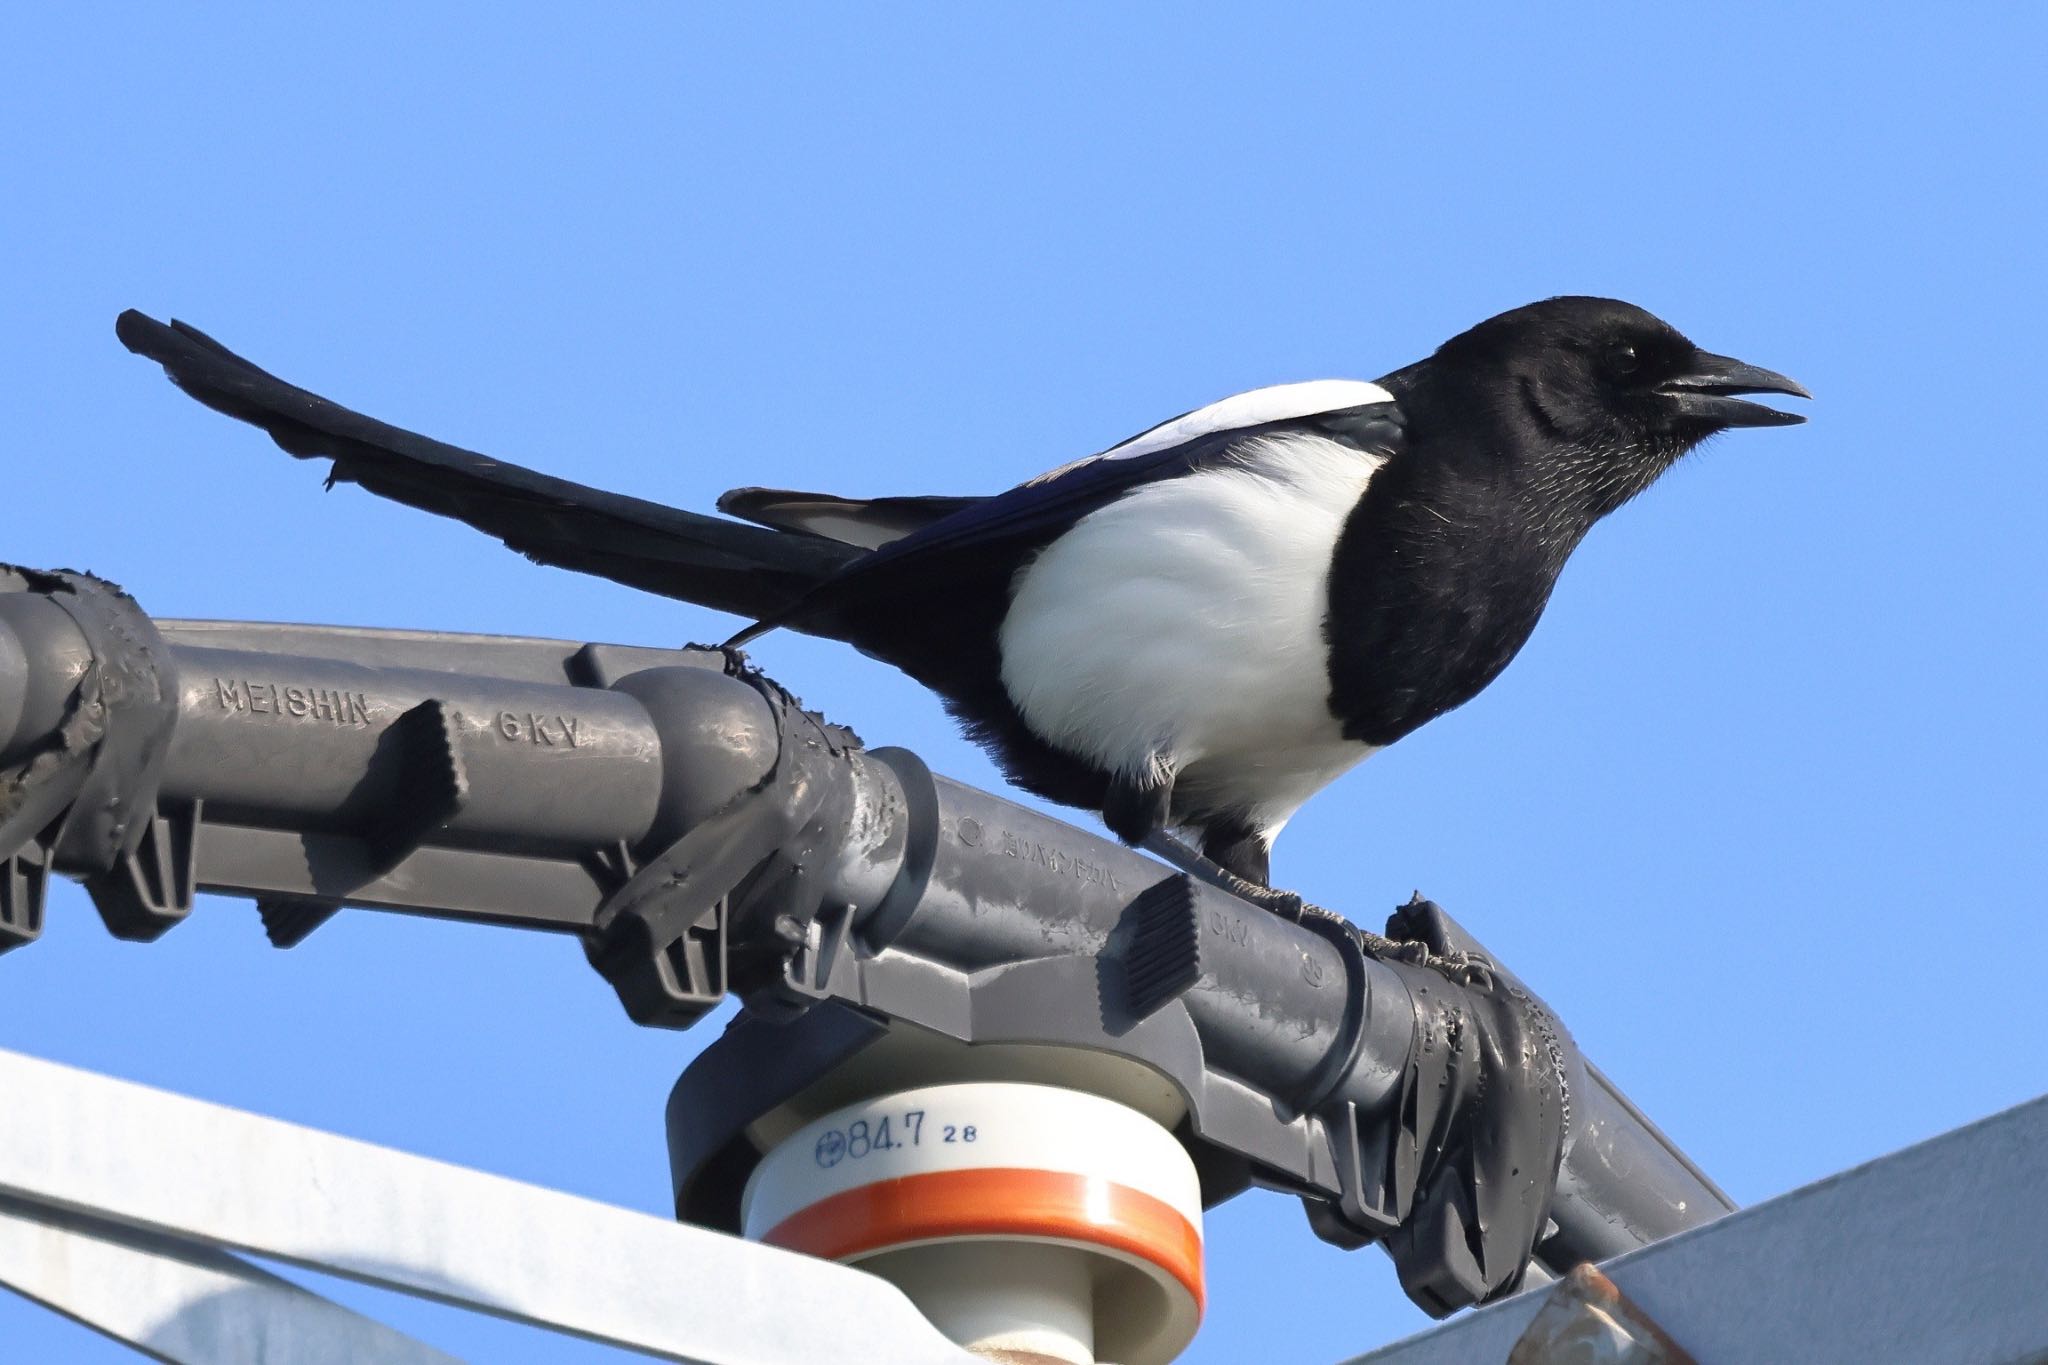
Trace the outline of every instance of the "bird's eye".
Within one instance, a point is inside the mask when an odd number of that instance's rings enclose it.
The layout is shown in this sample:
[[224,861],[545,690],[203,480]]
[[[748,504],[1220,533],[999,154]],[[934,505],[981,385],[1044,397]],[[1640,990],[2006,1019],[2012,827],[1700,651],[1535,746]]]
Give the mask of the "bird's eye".
[[1640,367],[1640,361],[1635,348],[1627,344],[1619,344],[1608,351],[1606,359],[1608,371],[1617,376],[1625,377],[1635,374]]

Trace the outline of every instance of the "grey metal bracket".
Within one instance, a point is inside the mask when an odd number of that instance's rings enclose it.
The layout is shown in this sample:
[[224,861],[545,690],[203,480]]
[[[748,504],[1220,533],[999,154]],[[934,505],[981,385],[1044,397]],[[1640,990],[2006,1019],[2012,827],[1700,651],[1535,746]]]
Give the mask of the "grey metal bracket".
[[1126,912],[1130,922],[1130,945],[1125,958],[1127,1002],[1133,1016],[1142,1020],[1181,995],[1198,981],[1202,973],[1200,922],[1192,878],[1184,874],[1161,881],[1137,895]]
[[280,949],[295,947],[342,908],[340,902],[285,895],[270,895],[257,897],[256,906],[267,937],[273,947]]
[[30,842],[0,861],[0,953],[35,941],[42,931],[49,875],[48,849]]
[[116,938],[150,942],[186,918],[192,908],[197,888],[198,842],[203,802],[196,800],[165,802],[147,820],[141,839],[123,855],[112,870],[86,878],[85,885],[109,932]]
[[384,809],[366,831],[366,841],[375,867],[387,873],[463,810],[470,797],[469,777],[462,753],[462,741],[448,704],[439,698],[428,698],[400,715],[387,732],[386,740],[395,750],[396,787]]

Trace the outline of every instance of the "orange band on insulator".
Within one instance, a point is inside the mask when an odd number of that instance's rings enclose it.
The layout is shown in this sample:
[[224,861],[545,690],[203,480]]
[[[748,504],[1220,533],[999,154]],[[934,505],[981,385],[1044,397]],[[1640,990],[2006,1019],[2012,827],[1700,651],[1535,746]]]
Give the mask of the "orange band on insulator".
[[762,1242],[830,1260],[842,1260],[891,1247],[950,1238],[1016,1236],[1091,1243],[1128,1254],[1164,1268],[1192,1294],[1198,1313],[1206,1305],[1200,1236],[1185,1216],[1161,1200],[1130,1187],[1077,1174],[1022,1168],[986,1168],[921,1173],[874,1183],[837,1193],[795,1212],[769,1230]]

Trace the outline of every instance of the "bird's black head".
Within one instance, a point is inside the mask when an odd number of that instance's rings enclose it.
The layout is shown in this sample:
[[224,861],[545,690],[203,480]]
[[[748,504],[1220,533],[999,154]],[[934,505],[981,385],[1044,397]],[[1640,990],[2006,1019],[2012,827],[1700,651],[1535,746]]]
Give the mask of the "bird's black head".
[[[1809,396],[1803,387],[1783,375],[1702,350],[1665,322],[1625,301],[1591,297],[1558,297],[1503,313],[1448,341],[1420,369],[1429,369],[1429,385],[1443,398],[1485,409],[1519,438],[1508,443],[1510,457],[1531,467],[1523,470],[1555,490],[1580,493],[1593,516],[1601,515],[1644,489],[1688,449],[1727,427],[1794,424],[1805,418],[1735,397],[1748,392]],[[1457,396],[1441,391],[1445,385],[1465,391]]]

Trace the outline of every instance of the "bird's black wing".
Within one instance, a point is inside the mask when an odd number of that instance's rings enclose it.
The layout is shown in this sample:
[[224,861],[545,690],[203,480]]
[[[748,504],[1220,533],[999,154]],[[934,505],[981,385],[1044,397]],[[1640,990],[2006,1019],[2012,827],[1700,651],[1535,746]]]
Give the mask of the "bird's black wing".
[[[1238,460],[1253,437],[1299,433],[1324,434],[1378,459],[1397,455],[1404,443],[1400,412],[1375,386],[1343,383],[1341,396],[1369,395],[1369,402],[1302,413],[1298,392],[1259,402],[1259,391],[1185,416],[1090,459],[1069,465],[949,515],[867,555],[796,603],[785,615],[762,620],[734,643],[781,624],[851,642],[865,653],[894,665],[939,694],[973,739],[989,747],[1012,780],[1053,801],[1095,808],[1104,800],[1105,775],[1096,765],[1056,749],[1034,734],[1017,713],[1002,681],[1001,632],[1018,566],[1089,513],[1144,485]],[[1248,406],[1267,420],[1235,421]],[[1217,408],[1233,420],[1214,422]]]
[[[1393,456],[1403,445],[1402,417],[1395,402],[1383,401],[1201,432],[1185,440],[1121,453],[1144,437],[1057,469],[996,495],[975,501],[856,560],[781,613],[763,619],[737,639],[743,640],[784,624],[801,630],[844,613],[877,606],[892,610],[912,583],[955,585],[956,591],[983,591],[980,581],[992,569],[1005,583],[1020,560],[1093,511],[1142,485],[1231,462],[1252,438],[1293,432],[1323,434],[1376,457]],[[820,632],[857,641],[873,632],[828,626]]]
[[282,449],[299,458],[331,458],[330,481],[354,482],[381,496],[464,522],[538,562],[589,573],[647,591],[755,618],[777,613],[866,553],[830,540],[745,525],[555,478],[385,424],[290,385],[182,323],[163,324],[131,309],[119,317],[116,334],[128,349],[162,365],[173,382],[199,402],[266,431]]
[[1084,516],[1140,486],[1229,462],[1250,438],[1291,432],[1314,432],[1334,437],[1371,455],[1386,456],[1395,453],[1402,439],[1399,410],[1392,402],[1384,402],[1208,432],[1187,441],[1136,455],[1120,455],[1114,450],[1067,465],[973,505],[886,546],[860,563],[861,569],[913,557],[967,550],[1005,541],[1049,539]]

